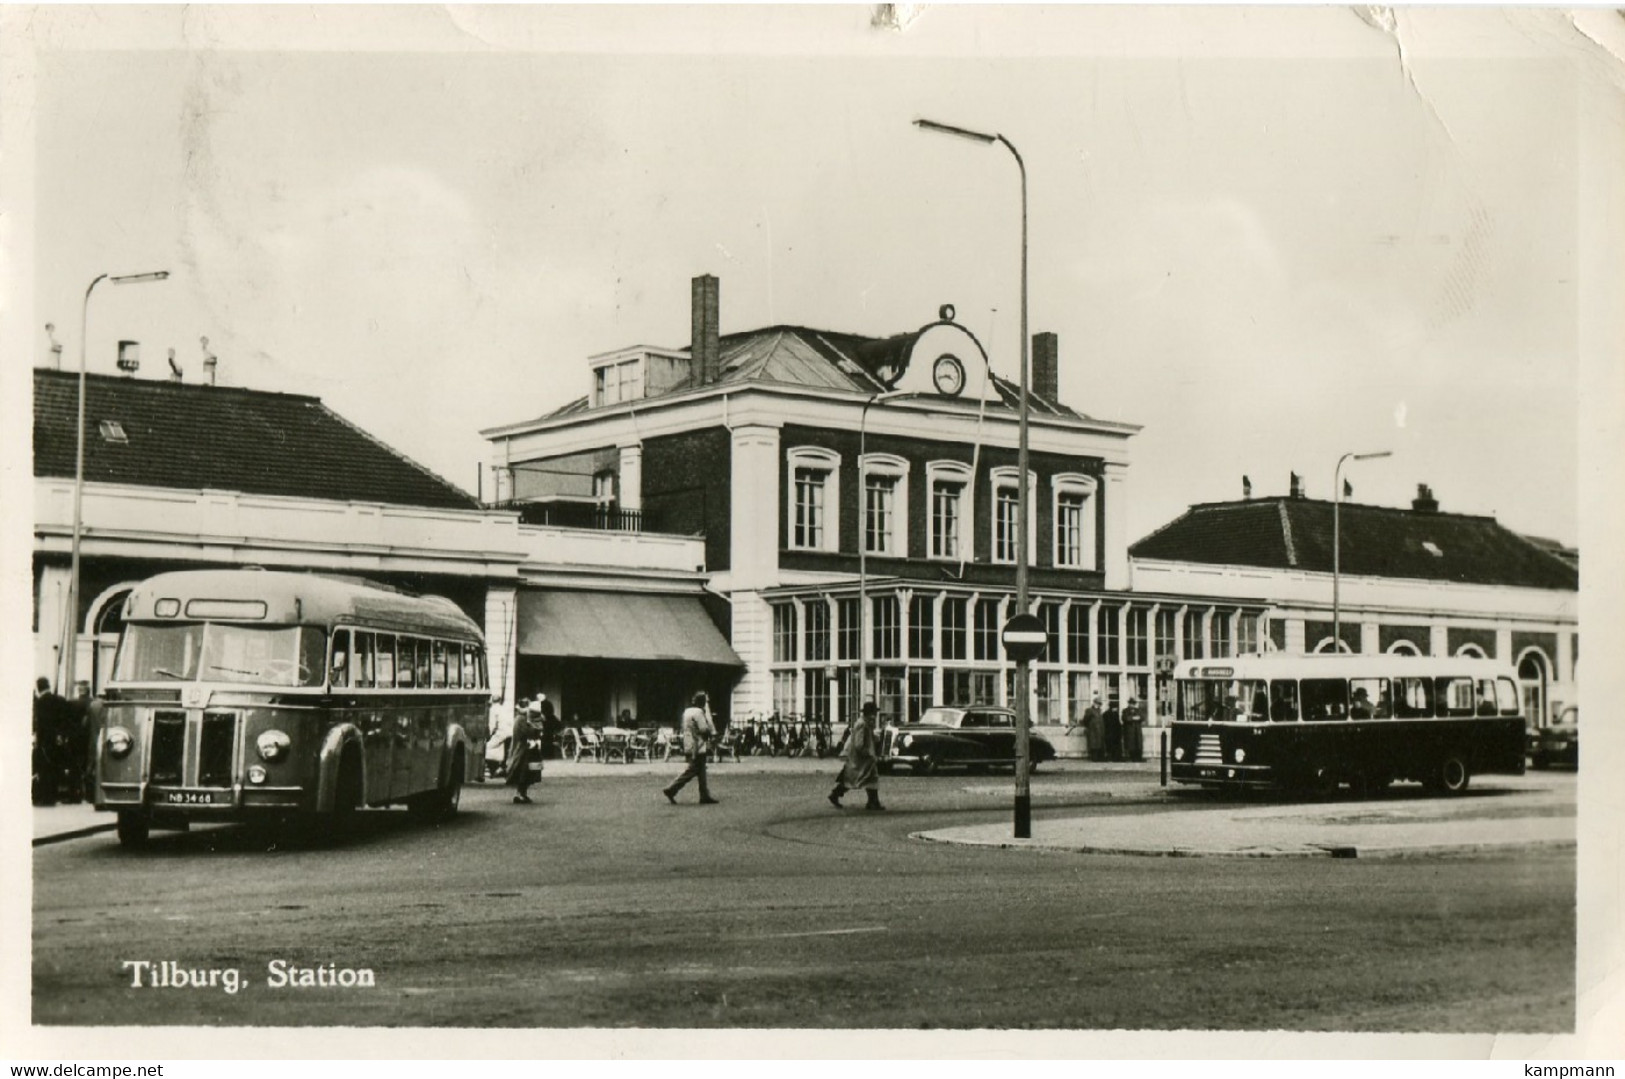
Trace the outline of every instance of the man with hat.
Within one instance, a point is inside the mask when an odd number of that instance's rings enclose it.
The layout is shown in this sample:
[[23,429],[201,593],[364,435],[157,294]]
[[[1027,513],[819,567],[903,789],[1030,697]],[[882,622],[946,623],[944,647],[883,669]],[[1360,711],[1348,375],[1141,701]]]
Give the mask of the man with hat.
[[863,704],[860,715],[853,723],[847,737],[845,763],[828,798],[834,808],[841,809],[841,798],[850,789],[863,789],[867,795],[866,810],[876,811],[885,809],[878,798],[878,759],[875,730],[878,707],[872,700]]

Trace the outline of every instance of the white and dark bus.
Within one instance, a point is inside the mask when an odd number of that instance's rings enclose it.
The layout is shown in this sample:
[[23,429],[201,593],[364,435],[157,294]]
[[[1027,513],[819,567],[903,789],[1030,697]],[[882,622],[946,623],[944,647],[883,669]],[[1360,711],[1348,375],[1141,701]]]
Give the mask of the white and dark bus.
[[1483,658],[1345,654],[1335,655],[1269,654],[1228,659],[1184,661],[1176,669],[1177,704],[1170,732],[1169,773],[1174,781],[1224,788],[1277,788],[1326,793],[1345,783],[1358,791],[1377,792],[1397,780],[1412,780],[1441,793],[1461,793],[1475,773],[1523,774],[1525,766],[1525,728],[1515,671],[1507,665]]
[[339,828],[358,807],[403,804],[427,818],[455,814],[464,780],[480,780],[490,704],[483,639],[478,626],[447,598],[409,594],[353,579],[257,570],[198,570],[161,574],[138,585],[127,598],[113,674],[100,698],[92,703],[97,809],[118,814],[118,836],[126,845],[144,843],[152,827],[184,828],[192,821],[326,817]]

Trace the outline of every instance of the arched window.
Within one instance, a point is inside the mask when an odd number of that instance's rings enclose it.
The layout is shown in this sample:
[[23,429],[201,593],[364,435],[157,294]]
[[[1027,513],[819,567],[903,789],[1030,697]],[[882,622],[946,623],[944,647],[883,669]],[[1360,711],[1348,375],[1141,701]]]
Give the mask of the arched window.
[[1460,646],[1455,653],[1457,656],[1477,658],[1487,658],[1482,648],[1476,644],[1468,643]]
[[1096,569],[1095,493],[1097,488],[1094,478],[1078,473],[1063,473],[1052,477],[1054,536],[1054,563],[1057,567],[1084,570]]
[[1540,650],[1531,648],[1520,655],[1518,662],[1518,676],[1522,710],[1527,724],[1533,727],[1545,726],[1549,722],[1547,698],[1549,662]]
[[908,462],[900,457],[884,454],[867,454],[860,463],[862,486],[860,542],[868,554],[906,558],[908,551]]
[[[1018,545],[1017,520],[1019,502],[1018,470],[1013,467],[1004,466],[990,470],[993,503],[993,512],[991,516],[991,560],[995,563],[1012,564],[1016,561]],[[1036,476],[1030,470],[1027,479],[1027,504],[1026,539],[1029,565],[1036,557],[1035,500]]]
[[1317,654],[1331,653],[1335,652],[1341,654],[1351,654],[1352,650],[1346,641],[1339,641],[1330,636],[1321,639],[1312,650]]
[[818,447],[793,447],[786,454],[790,488],[786,501],[788,546],[791,550],[839,551],[839,502],[840,456],[833,451]]
[[928,527],[927,558],[957,561],[970,561],[974,558],[972,542],[972,474],[969,465],[954,461],[933,461],[926,465],[928,496]]
[[1413,642],[1406,640],[1397,640],[1391,644],[1387,650],[1388,654],[1399,655],[1417,656],[1421,654],[1420,651]]

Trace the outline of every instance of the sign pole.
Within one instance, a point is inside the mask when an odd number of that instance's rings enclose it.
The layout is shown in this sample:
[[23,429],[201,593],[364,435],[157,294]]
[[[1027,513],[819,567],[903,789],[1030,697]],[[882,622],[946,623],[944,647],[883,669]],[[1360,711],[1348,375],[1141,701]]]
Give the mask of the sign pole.
[[1019,612],[1003,626],[1001,637],[1007,656],[1017,662],[1016,690],[1017,694],[1017,759],[1014,830],[1014,838],[1031,838],[1031,811],[1029,777],[1030,765],[1030,744],[1025,709],[1021,706],[1025,699],[1030,662],[1044,652],[1047,642],[1047,631],[1041,619],[1031,613]]

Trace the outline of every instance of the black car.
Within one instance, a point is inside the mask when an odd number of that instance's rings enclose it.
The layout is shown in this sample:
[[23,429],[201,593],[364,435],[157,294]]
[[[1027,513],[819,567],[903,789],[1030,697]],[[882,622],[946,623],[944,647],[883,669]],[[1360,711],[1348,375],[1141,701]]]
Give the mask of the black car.
[[[930,774],[942,768],[957,767],[976,769],[998,766],[1015,766],[1015,713],[1008,708],[978,705],[966,707],[935,707],[925,710],[918,721],[895,725],[886,730],[881,747],[881,767],[888,771],[898,766],[909,766],[916,774]],[[1029,759],[1031,768],[1055,759],[1056,751],[1051,743],[1038,735],[1029,734]]]
[[1529,749],[1530,764],[1537,769],[1544,769],[1554,765],[1578,766],[1578,710],[1576,705],[1561,709],[1551,725],[1530,732]]

